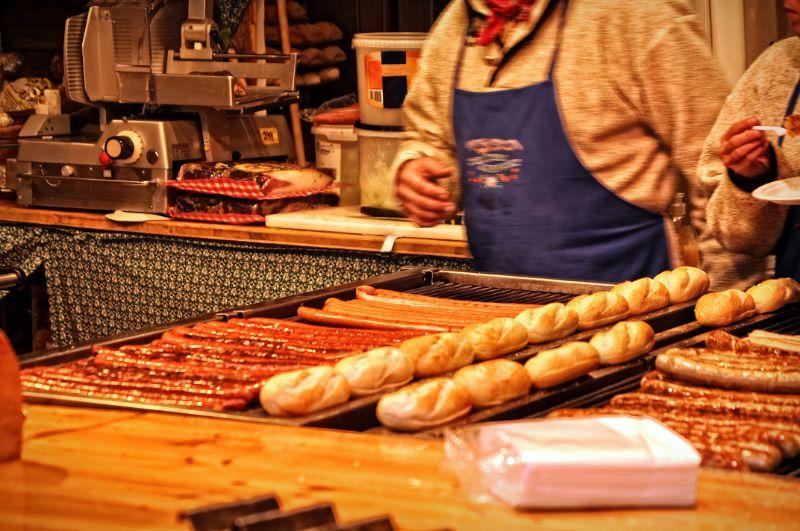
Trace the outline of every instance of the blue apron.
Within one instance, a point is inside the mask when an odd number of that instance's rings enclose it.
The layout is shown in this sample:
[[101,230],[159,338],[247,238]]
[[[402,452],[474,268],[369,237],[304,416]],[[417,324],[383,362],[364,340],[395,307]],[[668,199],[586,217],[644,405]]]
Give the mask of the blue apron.
[[[783,232],[773,251],[776,256],[775,277],[791,277],[800,281],[800,233],[797,229],[800,224],[800,207],[792,206],[789,210]],[[784,119],[793,114],[800,92],[800,81],[798,81],[791,97],[785,113]],[[785,136],[778,139],[778,146],[782,147]]]
[[[472,92],[455,88],[453,107],[454,133],[461,174],[466,230],[476,269],[483,271],[560,278],[614,282],[654,275],[671,267],[663,217],[627,202],[604,187],[582,164],[571,147],[559,114],[553,75],[561,44],[567,6],[564,1],[555,51],[546,81],[521,88],[486,92]],[[464,54],[462,45],[456,69],[457,88]]]

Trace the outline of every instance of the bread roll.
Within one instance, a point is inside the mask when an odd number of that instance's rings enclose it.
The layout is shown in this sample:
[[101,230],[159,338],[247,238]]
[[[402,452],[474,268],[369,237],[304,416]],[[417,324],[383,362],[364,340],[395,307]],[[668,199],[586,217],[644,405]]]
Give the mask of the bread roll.
[[393,390],[407,384],[412,380],[414,372],[414,364],[406,354],[397,348],[389,347],[382,347],[342,359],[336,364],[335,369],[345,377],[350,387],[352,396],[361,396]]
[[647,353],[653,348],[655,335],[653,329],[646,323],[642,321],[624,321],[616,324],[608,330],[598,332],[591,338],[590,343],[597,351],[602,365],[620,364]]
[[530,378],[522,364],[510,360],[496,359],[465,367],[457,371],[453,376],[453,380],[460,384],[468,391],[472,404],[477,407],[484,407],[499,404],[518,397],[528,394],[531,386]]
[[461,332],[472,347],[475,359],[482,360],[490,359],[519,350],[526,346],[528,342],[528,332],[520,322],[508,317],[499,317],[488,322],[468,326]]
[[688,266],[682,266],[672,270],[665,271],[655,276],[654,280],[661,283],[666,286],[670,296],[670,303],[675,304],[692,300],[697,298],[704,294],[708,290],[710,283],[708,275],[702,270]]
[[346,402],[350,396],[350,388],[344,376],[329,366],[319,366],[275,375],[264,382],[260,394],[260,401],[265,410],[271,415],[284,417],[293,416],[301,416]]
[[780,308],[785,304],[788,297],[787,291],[788,287],[785,283],[777,279],[769,279],[747,289],[746,293],[752,297],[754,301],[757,313],[766,313],[774,311]]
[[630,315],[639,315],[662,309],[670,304],[670,296],[666,286],[655,280],[648,278],[642,278],[634,281],[626,281],[615,286],[611,291],[620,295],[625,299],[630,308]]
[[599,354],[593,346],[586,342],[569,342],[555,349],[541,351],[535,356],[526,362],[525,367],[531,379],[533,386],[537,388],[549,388],[571,380],[592,371],[600,365]]
[[410,357],[415,367],[414,377],[421,378],[438,375],[455,370],[472,363],[474,357],[472,346],[461,333],[446,332],[421,336],[407,340],[398,347]]
[[732,289],[719,292],[709,293],[700,297],[695,306],[695,315],[698,322],[704,326],[717,327],[725,326],[734,322],[750,317],[756,313],[755,303],[752,297],[743,291]]
[[800,296],[800,290],[796,281],[790,278],[779,278],[766,280],[750,288],[746,291],[754,300],[757,313],[766,313],[774,311],[780,308],[787,303],[796,302]]
[[383,425],[395,430],[411,432],[434,427],[445,423],[467,414],[472,406],[469,393],[464,387],[450,378],[434,378],[406,386],[397,391],[384,395],[378,403],[376,410],[377,417]]
[[563,338],[573,333],[578,328],[578,313],[561,303],[551,303],[544,306],[525,310],[515,317],[528,331],[528,341],[533,344],[543,343]]
[[777,279],[784,284],[786,288],[786,304],[793,303],[800,301],[800,285],[797,281],[792,278],[781,278]]
[[567,307],[575,311],[578,315],[578,329],[582,330],[591,329],[625,319],[629,315],[630,309],[624,298],[616,293],[608,291],[601,291],[596,293],[580,295],[568,302]]

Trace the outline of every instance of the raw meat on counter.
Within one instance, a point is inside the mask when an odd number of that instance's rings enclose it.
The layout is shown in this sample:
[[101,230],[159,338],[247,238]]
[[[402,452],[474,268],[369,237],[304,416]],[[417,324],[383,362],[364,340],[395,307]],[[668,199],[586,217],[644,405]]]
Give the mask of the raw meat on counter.
[[184,164],[176,180],[166,182],[172,191],[169,197],[169,214],[174,218],[236,224],[263,223],[266,215],[336,206],[338,201],[333,177],[313,168],[303,168],[294,164],[269,162],[231,164],[220,162],[203,162]]
[[333,364],[353,352],[399,343],[421,333],[402,331],[383,332],[374,330],[331,328],[267,318],[251,318],[176,327],[163,333],[161,338],[145,345],[127,345],[115,347],[96,346],[92,357],[58,365],[32,367],[21,372],[23,390],[29,392],[76,395],[97,399],[105,399],[138,403],[220,410],[243,410],[255,399],[259,391],[262,380],[279,373],[310,367]]
[[333,176],[312,167],[301,167],[292,163],[264,162],[231,164],[219,162],[184,163],[175,181],[169,181],[167,185],[177,189],[195,192],[224,195],[230,197],[262,200],[305,196],[332,191]]
[[713,331],[704,339],[708,348],[671,349],[657,357],[656,366],[659,370],[646,374],[637,392],[615,396],[606,407],[578,410],[560,410],[551,415],[556,417],[593,416],[613,414],[644,415],[656,418],[691,442],[702,455],[704,464],[708,466],[758,471],[773,471],[784,460],[800,456],[800,352],[798,345],[800,338],[756,330],[743,340],[722,331]]

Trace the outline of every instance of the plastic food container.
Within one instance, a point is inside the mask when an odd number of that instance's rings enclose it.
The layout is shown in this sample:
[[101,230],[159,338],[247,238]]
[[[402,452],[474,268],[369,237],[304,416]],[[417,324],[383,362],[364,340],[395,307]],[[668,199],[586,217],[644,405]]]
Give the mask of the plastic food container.
[[401,128],[380,127],[357,123],[355,128],[358,139],[359,171],[359,177],[361,201],[362,206],[400,211],[400,204],[394,193],[394,177],[390,172],[392,164],[400,144],[407,136],[406,132]]
[[360,33],[355,35],[353,42],[356,53],[360,120],[363,124],[386,126],[402,126],[401,108],[416,72],[421,48],[426,37],[426,33]]
[[340,185],[340,206],[358,205],[360,201],[358,138],[353,125],[315,125],[311,130],[315,137],[316,168],[331,170],[336,180]]

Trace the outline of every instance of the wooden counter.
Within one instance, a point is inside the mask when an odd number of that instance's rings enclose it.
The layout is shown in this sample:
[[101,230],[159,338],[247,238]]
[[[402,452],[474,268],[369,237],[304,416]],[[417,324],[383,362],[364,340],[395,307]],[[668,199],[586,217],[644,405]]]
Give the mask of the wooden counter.
[[[174,220],[154,221],[133,224],[113,222],[100,213],[32,208],[26,208],[7,201],[0,201],[0,221],[93,230],[212,240],[239,241],[264,244],[374,252],[380,252],[385,237],[330,232],[269,228],[257,225],[242,226]],[[458,258],[470,258],[467,242],[446,241],[420,238],[399,238],[395,243],[393,252],[402,254],[425,255]]]
[[537,527],[544,529],[664,529],[684,531],[690,529],[797,529],[800,524],[800,480],[702,469],[697,508],[674,510],[618,510],[575,512],[516,512],[498,505],[481,505],[467,501],[454,480],[440,472],[441,442],[310,429],[274,427],[237,422],[133,412],[75,409],[50,406],[28,406],[23,461],[0,465],[0,528],[5,530],[28,529],[187,529],[175,519],[180,509],[276,492],[285,508],[295,508],[319,502],[334,502],[340,521],[350,521],[389,513],[402,529],[481,529],[506,530]]

